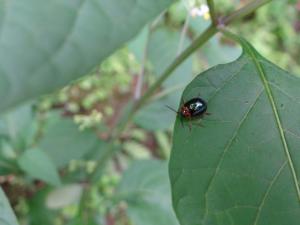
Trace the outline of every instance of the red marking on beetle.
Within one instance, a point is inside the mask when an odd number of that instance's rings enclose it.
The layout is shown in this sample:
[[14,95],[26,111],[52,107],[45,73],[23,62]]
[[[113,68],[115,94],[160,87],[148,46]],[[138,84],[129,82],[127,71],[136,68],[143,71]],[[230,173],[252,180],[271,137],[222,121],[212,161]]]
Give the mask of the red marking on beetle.
[[187,107],[183,105],[184,106],[182,106],[180,111],[182,116],[186,118],[191,118],[191,113],[188,107]]

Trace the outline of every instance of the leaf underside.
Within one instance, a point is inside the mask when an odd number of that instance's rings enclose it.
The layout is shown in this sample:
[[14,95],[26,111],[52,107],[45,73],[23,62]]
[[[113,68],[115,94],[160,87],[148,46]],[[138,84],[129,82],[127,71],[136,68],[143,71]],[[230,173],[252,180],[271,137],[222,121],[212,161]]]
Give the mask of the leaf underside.
[[0,212],[1,210],[0,219],[0,224],[3,225],[18,225],[18,223],[11,207],[8,200],[7,199],[4,193],[0,187]]
[[1,99],[0,106],[0,112],[16,104],[42,94],[48,93],[87,73],[110,54],[135,35],[146,23],[150,21],[173,2],[173,0],[120,0],[53,0],[49,1],[31,0],[24,1],[14,0],[8,1],[0,1],[0,95]]
[[248,43],[244,41],[243,45],[244,51],[241,57],[232,63],[217,66],[199,75],[188,85],[183,94],[183,99],[189,99],[201,95],[208,103],[208,111],[212,115],[204,117],[200,122],[202,126],[192,125],[192,131],[188,130],[188,124],[182,127],[178,117],[175,125],[172,154],[169,166],[174,210],[182,225],[299,225],[300,217],[299,180],[300,168],[300,91],[300,79],[282,70],[259,55]]
[[128,206],[127,211],[130,220],[136,225],[153,225],[155,220],[155,225],[176,225],[178,224],[174,213],[171,206],[170,191],[170,186],[168,180],[167,166],[166,162],[151,160],[142,160],[134,162],[124,174],[117,191],[121,196],[125,197]]

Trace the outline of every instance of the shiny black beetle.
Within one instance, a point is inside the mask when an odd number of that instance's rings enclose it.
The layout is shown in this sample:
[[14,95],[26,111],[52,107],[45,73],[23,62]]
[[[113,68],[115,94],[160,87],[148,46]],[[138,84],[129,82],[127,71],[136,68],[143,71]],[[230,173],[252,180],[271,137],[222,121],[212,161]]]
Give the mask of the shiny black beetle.
[[[199,97],[195,97],[197,98],[193,98],[188,101],[183,103],[179,111],[175,111],[175,110],[169,107],[167,107],[174,111],[179,115],[180,115],[181,122],[183,125],[183,119],[189,120],[190,121],[194,119],[201,118],[205,115],[210,115],[210,113],[206,112],[207,110],[207,105],[206,101]],[[189,123],[189,127],[191,131],[191,123]]]
[[197,118],[203,116],[206,112],[207,108],[207,104],[204,100],[199,97],[195,98],[193,98],[183,104],[180,109],[180,112],[179,112],[182,117],[186,119],[190,119]]

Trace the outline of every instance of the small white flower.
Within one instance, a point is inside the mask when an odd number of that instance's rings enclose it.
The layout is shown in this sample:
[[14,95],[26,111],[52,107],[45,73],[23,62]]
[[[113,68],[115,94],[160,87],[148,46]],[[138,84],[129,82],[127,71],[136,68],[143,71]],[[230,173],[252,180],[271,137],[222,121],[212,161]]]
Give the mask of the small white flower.
[[205,20],[206,19],[209,19],[209,7],[205,4],[201,4],[200,7],[194,7],[190,10],[190,14],[192,17],[203,16]]

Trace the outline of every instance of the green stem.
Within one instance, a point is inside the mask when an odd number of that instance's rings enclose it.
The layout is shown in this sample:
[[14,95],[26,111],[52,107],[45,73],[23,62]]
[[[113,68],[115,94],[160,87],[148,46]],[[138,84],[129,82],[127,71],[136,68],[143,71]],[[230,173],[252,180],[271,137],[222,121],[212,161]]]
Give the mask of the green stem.
[[218,23],[217,17],[215,11],[214,1],[212,0],[207,0],[207,4],[209,8],[210,17],[211,17],[212,24],[217,25]]
[[254,1],[253,1],[248,4],[240,9],[237,10],[227,16],[222,19],[222,24],[219,25],[227,25],[244,17],[255,11],[255,10],[259,8],[265,4],[266,4],[272,1],[273,0],[256,0]]

